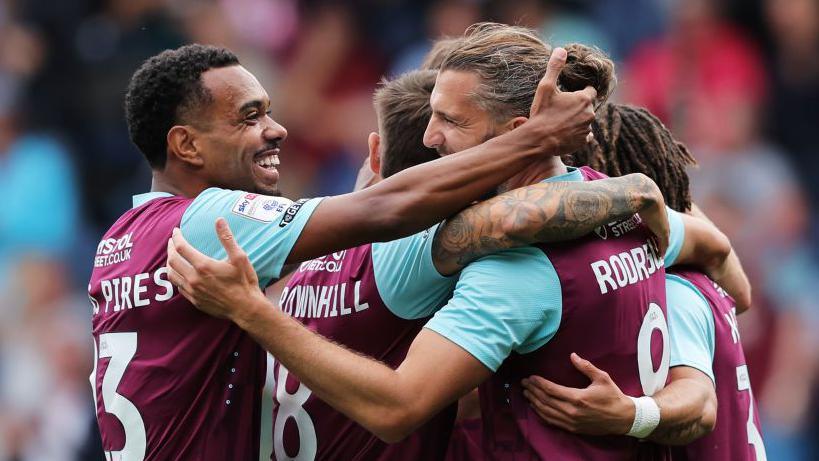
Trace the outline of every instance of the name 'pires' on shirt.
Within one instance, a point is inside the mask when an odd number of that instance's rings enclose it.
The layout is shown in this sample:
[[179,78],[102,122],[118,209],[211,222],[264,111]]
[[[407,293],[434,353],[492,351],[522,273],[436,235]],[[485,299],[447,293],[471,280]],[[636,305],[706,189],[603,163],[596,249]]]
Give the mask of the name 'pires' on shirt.
[[[174,287],[168,278],[168,271],[166,267],[162,267],[150,273],[140,273],[132,276],[128,275],[100,281],[100,289],[105,303],[101,311],[106,314],[110,311],[117,312],[138,307],[146,307],[153,301],[160,302],[167,301],[174,296]],[[91,301],[94,315],[100,314],[101,308],[94,296],[89,296]]]

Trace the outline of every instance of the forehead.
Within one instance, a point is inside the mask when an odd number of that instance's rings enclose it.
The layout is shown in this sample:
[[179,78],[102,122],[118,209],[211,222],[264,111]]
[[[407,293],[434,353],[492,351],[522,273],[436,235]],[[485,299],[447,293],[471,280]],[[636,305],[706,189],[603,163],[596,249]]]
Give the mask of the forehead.
[[480,108],[475,100],[478,90],[480,80],[477,74],[471,72],[451,70],[447,70],[439,73],[430,100],[430,104],[433,111],[448,113],[462,113],[466,111],[477,110]]
[[222,110],[237,110],[245,103],[256,100],[267,101],[269,96],[255,77],[243,67],[237,65],[227,67],[211,69],[201,75],[203,86],[209,90],[213,98],[213,106]]

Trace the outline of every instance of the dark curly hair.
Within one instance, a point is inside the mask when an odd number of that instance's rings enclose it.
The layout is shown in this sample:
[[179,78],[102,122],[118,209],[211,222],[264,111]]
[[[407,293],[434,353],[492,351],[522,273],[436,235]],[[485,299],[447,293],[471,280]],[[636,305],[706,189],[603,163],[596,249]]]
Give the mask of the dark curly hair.
[[125,100],[125,109],[130,139],[146,157],[152,168],[161,169],[165,167],[167,151],[167,134],[171,127],[180,122],[186,112],[199,104],[211,102],[212,94],[202,85],[201,75],[209,69],[226,67],[240,64],[238,58],[227,49],[197,44],[191,44],[172,50],[167,50],[146,60],[137,70],[130,80]]
[[677,141],[660,120],[644,108],[620,104],[608,103],[596,110],[596,118],[592,125],[594,140],[579,151],[562,158],[567,164],[576,166],[587,165],[610,176],[618,176],[634,173],[642,173],[653,179],[661,191],[668,206],[674,210],[683,212],[691,209],[691,197],[689,187],[689,178],[686,168],[698,164],[685,145]]

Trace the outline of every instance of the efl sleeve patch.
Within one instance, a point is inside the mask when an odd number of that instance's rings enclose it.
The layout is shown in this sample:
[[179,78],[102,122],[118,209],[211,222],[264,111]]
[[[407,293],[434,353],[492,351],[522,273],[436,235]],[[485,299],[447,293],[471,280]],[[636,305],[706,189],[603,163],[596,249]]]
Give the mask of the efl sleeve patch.
[[232,207],[231,212],[237,215],[256,221],[266,223],[272,222],[283,214],[285,210],[290,211],[288,207],[292,208],[293,202],[283,197],[274,197],[250,193],[246,193],[241,195]]
[[307,199],[300,199],[289,206],[286,210],[279,224],[279,227],[284,227],[291,222],[292,222],[296,215],[304,204],[309,200]]

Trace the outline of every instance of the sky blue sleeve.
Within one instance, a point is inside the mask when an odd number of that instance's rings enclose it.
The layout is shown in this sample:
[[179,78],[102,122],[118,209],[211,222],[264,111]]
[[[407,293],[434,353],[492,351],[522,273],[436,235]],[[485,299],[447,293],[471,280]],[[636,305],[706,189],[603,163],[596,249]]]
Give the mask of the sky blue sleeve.
[[685,229],[681,214],[678,212],[666,207],[670,227],[669,244],[664,260],[665,267],[670,267],[675,263],[683,246],[685,234]]
[[226,219],[237,241],[247,254],[258,275],[261,286],[266,286],[272,281],[279,278],[282,267],[306,224],[321,199],[300,200],[295,202],[288,199],[215,188],[209,188],[200,194],[192,203],[184,213],[180,227],[185,238],[198,250],[213,258],[224,258],[226,254],[215,233],[215,221],[219,216]]
[[447,277],[440,275],[434,265],[432,257],[432,245],[438,224],[431,228],[419,233],[395,241],[372,244],[372,257],[376,284],[381,297],[390,311],[401,318],[412,319],[430,316],[443,305],[451,295],[457,281],[457,276]]
[[673,275],[666,275],[667,302],[669,318],[670,350],[670,366],[688,366],[698,369],[715,381],[712,366],[715,347],[715,329],[713,315],[708,303],[704,297],[691,283],[684,279]]
[[533,351],[547,343],[557,331],[562,313],[562,294],[558,276],[552,264],[543,252],[533,247],[523,247],[493,254],[482,258],[470,264],[462,271],[453,296],[447,304],[435,314],[425,327],[440,334],[464,349],[491,370],[495,371],[512,351],[524,353]]

